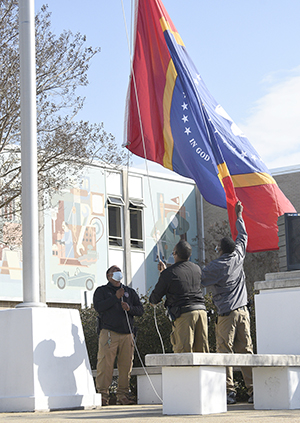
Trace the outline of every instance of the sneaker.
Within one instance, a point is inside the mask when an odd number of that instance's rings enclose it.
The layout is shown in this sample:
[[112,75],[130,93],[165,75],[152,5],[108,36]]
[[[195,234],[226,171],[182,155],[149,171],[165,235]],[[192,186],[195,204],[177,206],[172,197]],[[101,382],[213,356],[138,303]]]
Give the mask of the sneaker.
[[135,404],[135,401],[133,399],[129,398],[126,396],[122,396],[117,399],[117,405],[131,405]]
[[229,391],[227,395],[227,404],[236,404],[236,393],[233,391]]
[[248,401],[248,403],[251,404],[253,404],[253,393],[249,396]]

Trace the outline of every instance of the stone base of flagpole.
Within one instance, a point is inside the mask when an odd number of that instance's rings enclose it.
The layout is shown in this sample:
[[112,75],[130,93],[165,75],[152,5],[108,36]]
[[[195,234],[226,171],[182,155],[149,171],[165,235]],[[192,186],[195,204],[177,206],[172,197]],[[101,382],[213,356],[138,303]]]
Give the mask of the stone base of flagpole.
[[42,411],[59,409],[90,408],[101,406],[101,395],[96,393],[84,338],[80,317],[78,310],[46,308],[41,307],[31,308],[27,307],[0,311],[0,412]]

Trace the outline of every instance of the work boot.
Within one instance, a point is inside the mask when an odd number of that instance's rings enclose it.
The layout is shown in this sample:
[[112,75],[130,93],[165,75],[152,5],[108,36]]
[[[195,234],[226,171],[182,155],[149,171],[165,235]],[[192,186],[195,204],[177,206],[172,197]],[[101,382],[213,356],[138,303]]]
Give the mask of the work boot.
[[227,404],[236,404],[236,393],[233,391],[229,391],[227,395]]
[[102,406],[108,406],[109,404],[109,399],[105,397],[102,396]]
[[125,395],[124,396],[118,397],[117,401],[117,405],[131,405],[135,404],[135,401],[133,399],[129,398]]

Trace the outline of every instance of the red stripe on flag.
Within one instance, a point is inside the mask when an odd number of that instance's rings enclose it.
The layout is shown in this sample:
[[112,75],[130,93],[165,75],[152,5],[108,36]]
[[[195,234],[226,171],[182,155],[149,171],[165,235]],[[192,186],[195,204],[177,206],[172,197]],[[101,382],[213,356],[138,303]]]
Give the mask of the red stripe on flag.
[[[156,2],[140,0],[139,4],[137,22],[135,52],[133,66],[138,96],[138,101],[142,120],[143,132],[145,136],[146,155],[148,159],[154,161],[163,165],[164,150],[163,127],[164,123],[163,108],[163,99],[166,82],[166,74],[170,58],[170,54],[166,44],[160,21],[163,12],[167,19],[170,19],[161,2]],[[140,157],[144,157],[144,152],[135,90],[133,76],[130,85],[130,104],[128,110],[127,140],[128,144],[128,149]],[[174,25],[169,21],[172,27]]]
[[227,204],[227,209],[230,226],[233,239],[236,239],[237,233],[235,224],[236,220],[235,206],[238,200],[234,186],[232,180],[230,176],[225,176],[222,180],[226,196]]
[[[247,250],[249,252],[255,252],[278,249],[278,228],[277,223],[278,217],[286,213],[296,213],[295,209],[276,184],[263,185],[239,188],[235,188],[236,195],[241,202],[244,208],[243,215],[248,235],[249,235]],[[235,240],[236,234],[235,225],[236,217],[231,209],[231,213],[228,213],[233,236]]]

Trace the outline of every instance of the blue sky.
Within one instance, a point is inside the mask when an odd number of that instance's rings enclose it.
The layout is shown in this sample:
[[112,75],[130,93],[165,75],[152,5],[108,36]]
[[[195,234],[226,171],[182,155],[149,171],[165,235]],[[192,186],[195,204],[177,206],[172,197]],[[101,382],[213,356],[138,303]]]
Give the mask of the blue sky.
[[[300,164],[300,54],[299,50],[300,32],[299,18],[300,14],[300,0],[294,0],[180,0],[163,0],[164,4],[203,80],[214,97],[243,131],[270,169]],[[123,131],[125,102],[130,69],[129,55],[121,0],[80,0],[35,0],[35,10],[39,10],[42,4],[47,3],[52,14],[52,31],[57,35],[65,29],[74,32],[78,31],[87,36],[87,44],[101,47],[101,52],[94,58],[89,74],[89,86],[80,90],[80,95],[86,96],[86,102],[79,118],[95,123],[103,122],[106,131],[113,134],[120,145],[123,141]],[[123,0],[125,15],[129,33],[131,29],[131,16],[133,0]],[[135,160],[134,165],[141,165],[141,160]],[[163,169],[157,166],[154,170]]]

